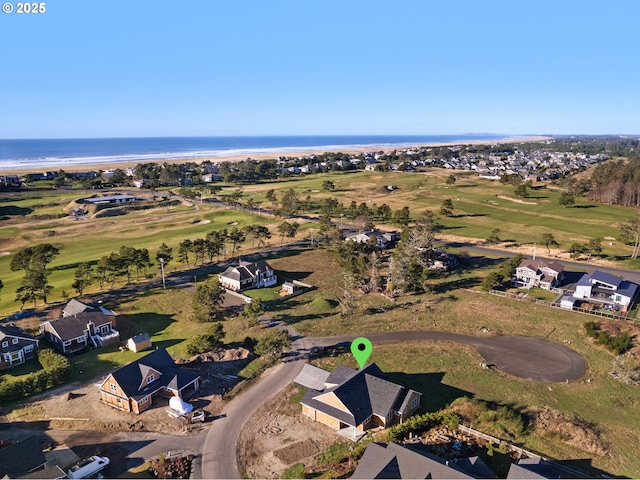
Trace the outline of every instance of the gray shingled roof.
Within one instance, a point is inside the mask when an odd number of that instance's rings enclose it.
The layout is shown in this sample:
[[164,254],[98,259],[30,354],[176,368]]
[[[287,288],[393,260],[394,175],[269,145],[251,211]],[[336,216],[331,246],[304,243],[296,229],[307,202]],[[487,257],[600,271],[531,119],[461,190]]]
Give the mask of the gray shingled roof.
[[[177,390],[181,390],[200,376],[177,368],[175,362],[164,348],[158,348],[158,349],[131,363],[113,372],[112,375],[127,397],[138,399],[150,394],[165,386]],[[141,389],[139,388],[149,370],[149,367],[163,374],[160,377]]]
[[35,338],[20,328],[12,324],[2,324],[0,327],[0,341],[3,340],[6,336],[12,337],[16,337],[25,339],[30,340],[36,340]]
[[294,382],[311,389],[319,391],[325,388],[325,382],[329,376],[329,372],[306,363],[300,373],[294,378]]
[[110,320],[101,312],[83,312],[76,315],[62,318],[48,322],[57,334],[57,336],[63,340],[70,340],[84,335],[84,331],[87,330],[87,325],[89,321],[93,322],[96,327],[107,324],[111,325]]
[[[301,403],[326,413],[351,426],[356,426],[367,420],[373,413],[385,417],[390,410],[396,405],[404,388],[387,380],[385,374],[373,362],[360,371],[351,370],[344,367],[338,371],[332,380],[341,379],[342,380],[338,386],[325,389],[321,391],[309,390],[303,397]],[[344,412],[322,402],[318,397],[332,392],[343,403],[350,413]],[[330,374],[327,383],[332,379]]]
[[92,310],[94,308],[81,302],[74,298],[72,298],[63,309],[63,314],[66,316],[72,316],[84,312],[88,310]]
[[354,473],[350,478],[355,479],[376,479],[380,478],[419,479],[431,478],[438,479],[465,479],[474,477],[462,471],[453,463],[447,465],[444,460],[434,455],[424,452],[419,453],[394,443],[385,444],[373,442],[369,444]]
[[37,437],[33,435],[0,450],[0,479],[6,475],[13,478],[26,474],[39,467],[45,464],[46,460]]
[[533,479],[542,478],[553,479],[562,478],[562,473],[550,463],[542,458],[525,458],[520,460],[515,464],[511,465],[507,475],[507,479]]
[[228,267],[220,276],[240,281],[254,278],[257,274],[258,269],[262,272],[273,271],[273,269],[266,261],[259,261],[254,263],[250,263],[245,261],[240,261],[239,265],[234,267],[232,266]]

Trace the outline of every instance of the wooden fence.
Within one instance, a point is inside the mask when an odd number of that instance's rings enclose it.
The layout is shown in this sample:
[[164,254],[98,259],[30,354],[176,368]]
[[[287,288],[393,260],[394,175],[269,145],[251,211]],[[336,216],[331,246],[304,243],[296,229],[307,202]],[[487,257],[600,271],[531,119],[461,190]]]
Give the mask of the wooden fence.
[[493,443],[499,445],[503,442],[507,444],[509,450],[517,452],[522,458],[524,456],[530,458],[545,458],[537,454],[514,445],[508,442],[504,442],[503,440],[489,435],[471,428],[460,424],[457,428],[460,431],[468,435],[483,439]]
[[562,307],[559,303],[533,298],[529,298],[527,294],[522,292],[507,292],[496,290],[490,290],[489,293],[496,296],[514,299],[518,301],[524,301],[560,309],[567,311],[573,311],[593,316],[603,317],[608,319],[617,320],[622,320],[636,324],[639,320],[630,317],[589,310],[574,306],[570,309]]

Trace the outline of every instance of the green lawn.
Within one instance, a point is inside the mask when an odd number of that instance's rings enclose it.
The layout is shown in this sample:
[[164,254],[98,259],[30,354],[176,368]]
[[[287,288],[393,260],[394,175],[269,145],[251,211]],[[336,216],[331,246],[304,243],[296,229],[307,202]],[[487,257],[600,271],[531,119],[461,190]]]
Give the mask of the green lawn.
[[[637,387],[620,383],[608,376],[614,357],[585,336],[582,326],[588,317],[558,309],[492,296],[479,291],[477,275],[487,271],[490,267],[472,268],[464,264],[457,272],[432,281],[435,293],[402,297],[395,302],[376,296],[359,296],[355,314],[341,317],[336,299],[340,296],[339,269],[323,250],[307,250],[298,255],[271,261],[280,270],[291,271],[307,265],[312,272],[303,280],[318,286],[316,290],[277,305],[271,313],[293,325],[300,332],[310,336],[350,334],[363,335],[372,332],[419,330],[449,331],[472,335],[481,335],[481,328],[489,328],[489,335],[520,335],[542,337],[562,344],[566,342],[587,358],[588,369],[583,380],[566,384],[547,384],[516,378],[496,370],[485,370],[479,366],[483,359],[475,349],[465,345],[441,342],[414,342],[391,345],[375,345],[371,358],[394,380],[423,392],[423,404],[428,411],[445,407],[458,397],[467,396],[519,407],[548,407],[558,410],[571,418],[575,416],[596,426],[610,453],[605,457],[595,456],[568,444],[560,438],[540,437],[532,434],[521,438],[524,446],[553,458],[592,458],[595,466],[615,474],[637,477],[640,473],[640,462],[635,454],[635,437],[640,427],[640,416],[636,413],[640,403],[635,391]],[[356,362],[348,352],[342,356],[321,360],[320,364],[329,369],[341,362],[356,369]],[[325,264],[320,272],[315,270],[315,265]]]

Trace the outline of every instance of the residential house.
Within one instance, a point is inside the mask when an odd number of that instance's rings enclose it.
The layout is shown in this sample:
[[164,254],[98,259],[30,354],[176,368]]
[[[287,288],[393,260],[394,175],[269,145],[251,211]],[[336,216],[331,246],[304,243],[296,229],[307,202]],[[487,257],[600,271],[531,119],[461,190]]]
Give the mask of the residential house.
[[253,263],[241,261],[239,265],[234,267],[232,266],[228,267],[223,273],[219,274],[219,279],[220,283],[224,288],[235,291],[239,291],[251,288],[262,288],[272,286],[277,283],[277,278],[272,267],[266,261],[260,261]]
[[0,371],[16,365],[24,363],[27,359],[31,359],[36,355],[35,351],[39,344],[39,340],[30,335],[20,328],[11,324],[2,324],[0,327]]
[[639,291],[638,284],[625,280],[621,277],[596,270],[596,271],[590,274],[585,274],[577,281],[574,297],[580,299],[587,299],[601,303],[616,305],[622,307],[624,312],[629,310],[635,301]]
[[545,262],[537,260],[524,259],[516,269],[515,276],[511,281],[512,285],[521,288],[529,288],[536,287],[548,290],[554,287],[562,281],[564,270],[564,266],[557,262]]
[[115,195],[111,196],[101,196],[86,198],[82,200],[86,203],[93,205],[115,205],[119,204],[132,203],[136,201],[137,197],[130,195]]
[[517,461],[517,463],[511,463],[506,479],[548,479],[575,478],[575,469],[565,473],[559,462],[554,465],[538,456],[537,458],[523,458]]
[[459,458],[455,461],[448,461],[433,454],[423,451],[419,452],[395,443],[382,444],[384,443],[373,442],[368,445],[353,474],[350,478],[355,479],[422,479],[426,478],[439,479],[497,478],[495,474],[479,457]]
[[361,243],[366,243],[375,240],[377,246],[381,249],[393,248],[400,238],[400,233],[393,231],[389,232],[376,230],[350,235],[345,238],[345,240]]
[[435,255],[433,260],[429,266],[429,268],[444,271],[449,271],[456,267],[459,263],[458,256],[447,252],[441,251],[435,251],[434,253]]
[[420,393],[389,381],[386,376],[374,362],[361,370],[355,370],[339,365],[334,372],[330,373],[307,364],[294,381],[308,388],[301,401],[303,414],[312,420],[325,424],[346,437],[357,440],[368,430],[377,426],[387,427],[396,423],[401,423],[420,407]]
[[64,354],[71,354],[92,347],[98,347],[119,342],[119,333],[115,328],[115,317],[110,317],[101,312],[83,312],[72,316],[65,317],[55,320],[44,322],[40,328],[45,338],[58,350]]
[[178,368],[173,359],[164,348],[159,348],[139,359],[114,371],[102,382],[99,388],[101,398],[100,401],[118,409],[138,414],[152,406],[153,398],[158,395],[166,397],[177,396],[181,398],[186,398],[198,390],[200,377],[196,374]]
[[47,463],[39,441],[35,434],[31,436],[0,449],[0,478],[16,478],[44,469]]
[[108,317],[114,327],[116,327],[116,313],[103,307],[101,304],[96,307],[92,306],[79,301],[73,297],[67,304],[63,309],[63,317],[75,316],[80,313],[91,311],[99,311]]

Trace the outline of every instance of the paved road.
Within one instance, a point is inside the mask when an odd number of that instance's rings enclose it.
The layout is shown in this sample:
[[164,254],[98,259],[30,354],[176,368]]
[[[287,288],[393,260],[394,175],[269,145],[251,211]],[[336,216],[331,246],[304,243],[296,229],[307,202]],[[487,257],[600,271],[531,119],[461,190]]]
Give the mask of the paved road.
[[[585,360],[580,354],[566,346],[542,338],[515,336],[496,336],[478,337],[445,332],[425,331],[409,331],[407,332],[373,333],[366,336],[372,343],[395,342],[418,340],[434,340],[447,341],[467,344],[476,347],[487,363],[509,374],[542,382],[557,382],[572,381],[580,379],[586,370],[587,365]],[[320,338],[306,338],[307,342],[314,346],[331,346],[343,343],[350,343],[358,335]]]
[[[367,337],[374,343],[420,340],[436,340],[456,342],[475,346],[489,364],[512,375],[544,382],[561,382],[580,379],[586,370],[586,361],[580,354],[565,346],[540,338],[515,336],[477,337],[444,332],[419,331],[415,332],[396,332],[368,334]],[[285,328],[293,335],[294,341],[291,348],[292,353],[291,360],[280,365],[268,373],[261,381],[229,403],[226,410],[227,417],[212,426],[203,445],[202,472],[205,478],[241,478],[237,465],[236,450],[240,432],[248,419],[264,402],[275,395],[294,379],[304,364],[311,348],[320,346],[325,347],[353,341],[359,335],[318,338],[303,337],[295,333],[291,327],[284,327],[280,323],[279,328]]]
[[[242,478],[237,466],[237,445],[240,433],[244,425],[260,406],[287,386],[298,375],[307,359],[300,356],[298,360],[282,363],[266,372],[259,382],[230,402],[224,412],[226,417],[215,421],[208,432],[201,451],[203,452],[201,464],[203,478]],[[298,336],[291,346],[292,351],[308,352],[311,344],[306,338]]]

